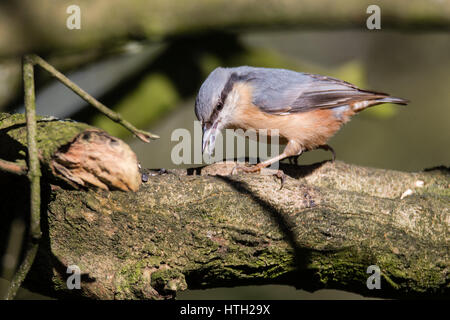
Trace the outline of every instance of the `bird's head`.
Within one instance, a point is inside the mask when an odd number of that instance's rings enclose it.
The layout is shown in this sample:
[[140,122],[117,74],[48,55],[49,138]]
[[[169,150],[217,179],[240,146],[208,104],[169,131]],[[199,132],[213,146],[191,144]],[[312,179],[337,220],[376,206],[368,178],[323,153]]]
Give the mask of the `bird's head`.
[[201,123],[203,131],[203,145],[202,150],[211,154],[214,150],[216,138],[217,134],[223,129],[228,127],[232,118],[232,114],[235,102],[228,97],[233,88],[234,83],[238,80],[237,75],[232,68],[224,68],[218,67],[209,75],[200,88],[195,104],[195,112],[198,119]]

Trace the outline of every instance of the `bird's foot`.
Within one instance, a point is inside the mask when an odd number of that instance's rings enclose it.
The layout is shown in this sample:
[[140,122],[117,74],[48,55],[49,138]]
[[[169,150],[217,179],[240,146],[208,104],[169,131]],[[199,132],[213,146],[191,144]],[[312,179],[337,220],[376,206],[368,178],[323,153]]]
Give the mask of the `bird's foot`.
[[336,153],[334,149],[331,146],[327,145],[323,145],[317,148],[327,151],[330,151],[332,154],[332,162],[335,162],[336,158]]
[[156,171],[154,170],[145,170],[147,171],[142,170],[140,165],[139,163],[139,167],[141,170],[141,181],[144,183],[148,182],[149,178],[149,176],[154,176],[166,174],[169,172],[167,170],[163,168]]
[[[245,173],[253,173],[260,172],[265,166],[260,163],[259,164],[252,166],[245,166],[237,164],[231,171],[231,175],[235,174],[239,170],[240,170]],[[273,174],[272,175],[274,176],[279,179],[280,179],[281,185],[279,191],[283,188],[286,178],[286,176],[282,170],[278,170]]]
[[277,172],[273,175],[276,177],[279,179],[280,179],[280,187],[279,191],[280,190],[283,188],[286,178],[286,176],[282,170],[277,170]]
[[234,175],[239,170],[240,170],[245,173],[251,173],[260,172],[260,171],[262,167],[257,164],[257,165],[250,166],[246,166],[238,164],[236,164],[232,170],[230,175]]

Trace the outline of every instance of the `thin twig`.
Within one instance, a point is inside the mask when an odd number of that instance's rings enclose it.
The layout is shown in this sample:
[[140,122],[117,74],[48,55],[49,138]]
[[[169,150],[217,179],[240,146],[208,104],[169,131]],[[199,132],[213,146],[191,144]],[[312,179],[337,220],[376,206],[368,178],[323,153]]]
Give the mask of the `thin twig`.
[[34,77],[33,62],[28,55],[23,58],[23,69],[24,93],[26,120],[27,134],[28,162],[28,178],[30,182],[30,234],[28,242],[28,249],[24,260],[13,278],[7,293],[7,299],[13,299],[32,265],[38,249],[39,242],[41,238],[40,217],[40,206],[41,202],[40,187],[40,181],[41,173],[36,139],[37,129],[35,103]]
[[10,286],[6,295],[5,300],[12,300],[16,296],[17,292],[25,278],[35,259],[38,248],[38,243],[30,243],[25,255],[24,259],[16,273],[11,281]]
[[15,174],[19,175],[23,175],[27,174],[27,170],[28,170],[26,166],[18,164],[14,162],[10,162],[5,160],[0,159],[0,170]]
[[41,173],[36,139],[37,133],[35,102],[34,75],[33,62],[29,56],[24,56],[23,71],[25,94],[25,99],[27,134],[27,143],[29,163],[28,177],[30,181],[31,205],[31,235],[34,240],[39,240],[41,236],[40,223],[40,181]]
[[34,63],[40,66],[47,71],[74,92],[98,110],[104,114],[112,120],[120,124],[137,136],[140,139],[145,142],[150,142],[150,139],[158,139],[159,136],[136,128],[130,123],[124,119],[123,119],[121,115],[113,111],[101,103],[78,86],[61,73],[48,63],[40,57],[36,55],[31,55],[31,59],[32,59]]

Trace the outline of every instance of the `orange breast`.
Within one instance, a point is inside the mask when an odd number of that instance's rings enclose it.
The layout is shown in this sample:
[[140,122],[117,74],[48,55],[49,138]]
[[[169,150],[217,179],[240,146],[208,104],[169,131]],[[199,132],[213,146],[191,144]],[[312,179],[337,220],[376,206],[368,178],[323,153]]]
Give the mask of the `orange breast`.
[[337,118],[331,109],[317,109],[312,111],[295,113],[284,115],[277,115],[265,113],[252,103],[250,97],[252,96],[246,86],[235,86],[239,92],[240,96],[238,100],[239,102],[234,112],[232,128],[240,128],[244,130],[253,129],[258,132],[262,129],[266,129],[269,135],[279,133],[280,139],[282,143],[293,140],[304,149],[313,149],[321,145],[326,144],[327,140],[337,132],[343,123],[349,121],[349,116]]

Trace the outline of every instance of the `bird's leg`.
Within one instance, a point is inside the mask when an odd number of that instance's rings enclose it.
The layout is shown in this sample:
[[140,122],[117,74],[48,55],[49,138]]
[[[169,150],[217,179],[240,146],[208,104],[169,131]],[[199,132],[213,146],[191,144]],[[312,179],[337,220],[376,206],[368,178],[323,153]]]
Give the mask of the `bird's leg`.
[[317,148],[320,149],[327,151],[330,151],[332,154],[332,161],[334,162],[336,158],[336,154],[333,148],[330,146],[326,144],[324,145],[322,145]]
[[[261,169],[265,168],[273,164],[273,163],[281,161],[283,159],[294,156],[300,156],[302,152],[301,147],[296,143],[290,141],[286,146],[285,150],[280,155],[259,163],[253,166],[248,167],[237,164],[230,173],[232,174],[236,173],[237,168],[247,173],[252,173],[261,171]],[[278,170],[274,175],[281,180],[281,189],[283,186],[285,179],[285,175],[282,170]]]
[[[231,174],[233,175],[238,169],[244,171],[242,172],[251,173],[258,172],[274,163],[283,159],[287,157],[285,153],[283,152],[282,154],[278,155],[278,156],[259,163],[253,166],[248,166],[250,167],[240,165],[238,164],[232,169]],[[281,170],[276,170],[278,171],[274,174],[281,182],[280,190],[282,189],[285,181],[285,175],[283,171]]]
[[237,164],[233,169],[231,174],[235,174],[233,173],[238,169],[248,173],[258,172],[262,169],[267,167],[278,161],[280,161],[285,158],[287,157],[285,153],[283,151],[283,153],[275,157],[259,163],[253,166],[244,166]]
[[[334,162],[336,158],[336,154],[333,148],[330,146],[326,144],[318,147],[315,149],[321,149],[326,151],[330,151],[332,154],[332,162]],[[292,165],[296,165],[298,161],[298,159],[300,155],[293,155],[295,156],[290,156],[288,159],[290,164]],[[311,151],[313,150],[309,150],[307,151]]]

